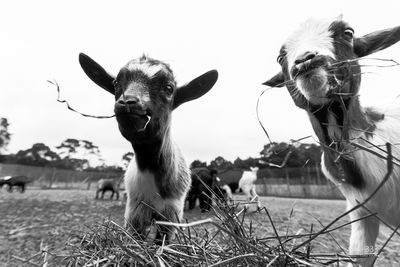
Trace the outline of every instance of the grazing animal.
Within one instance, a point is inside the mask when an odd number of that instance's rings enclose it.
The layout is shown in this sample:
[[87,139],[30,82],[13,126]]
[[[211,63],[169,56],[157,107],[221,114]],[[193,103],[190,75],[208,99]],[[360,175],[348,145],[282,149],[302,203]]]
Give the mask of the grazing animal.
[[[127,202],[125,212],[126,227],[133,229],[143,237],[149,231],[154,235],[154,227],[150,227],[153,219],[174,222],[179,222],[182,218],[185,201],[191,182],[189,169],[179,149],[172,140],[170,127],[172,111],[185,102],[199,98],[210,90],[217,81],[218,75],[216,70],[209,71],[185,85],[178,87],[172,71],[167,63],[144,56],[130,61],[121,69],[116,77],[105,71],[100,65],[84,54],[80,54],[79,58],[81,66],[90,79],[98,85],[115,96],[115,104],[114,108],[119,129],[123,137],[131,143],[135,154],[129,165],[125,175],[125,187],[127,191]],[[164,226],[155,234],[158,240],[165,234],[170,241],[174,236],[174,226]]]
[[[310,19],[303,23],[287,40],[280,50],[278,61],[282,68],[281,72],[263,84],[274,87],[286,86],[296,106],[306,111],[323,150],[322,161],[322,169],[325,176],[336,184],[346,198],[348,210],[367,198],[378,186],[387,172],[387,168],[385,143],[399,144],[400,136],[400,104],[394,105],[385,110],[360,106],[359,93],[361,78],[361,69],[358,59],[391,46],[400,40],[400,27],[376,31],[360,37],[355,37],[353,28],[340,18],[333,20],[324,20]],[[376,212],[380,218],[395,227],[400,224],[400,169],[396,165],[390,178],[366,206],[372,213]],[[369,217],[355,222],[351,224],[350,254],[366,254],[374,252],[376,239],[379,231],[379,222],[376,217]],[[354,221],[370,213],[362,208],[350,213],[350,219]],[[369,266],[373,264],[373,258],[359,259],[358,265]],[[393,146],[393,158],[400,158],[400,153],[398,147]],[[369,147],[375,154],[365,151],[359,147]]]
[[213,185],[213,191],[215,194],[215,196],[224,201],[228,205],[233,203],[233,198],[232,191],[229,185],[225,183],[223,183],[219,177],[216,177],[215,181]]
[[100,198],[103,199],[104,197],[105,192],[110,191],[111,191],[110,199],[112,200],[114,196],[115,193],[116,197],[116,200],[119,200],[119,189],[120,183],[123,181],[120,179],[100,179],[97,184],[96,197],[94,198],[98,199],[100,191],[101,193],[101,194]]
[[22,176],[9,176],[1,177],[0,180],[0,189],[3,185],[7,185],[8,186],[7,190],[10,192],[14,191],[13,190],[13,187],[19,187],[19,191],[22,193],[25,192],[26,186],[26,184],[32,182],[32,179],[26,176],[20,175]]
[[212,205],[212,200],[213,194],[210,190],[215,189],[214,185],[216,181],[216,177],[217,171],[213,169],[211,169],[204,167],[199,168],[193,168],[191,171],[191,176],[192,184],[189,192],[187,197],[189,204],[189,210],[193,209],[195,208],[197,199],[199,199],[199,203],[201,212],[206,212],[210,210]]
[[[257,201],[257,210],[260,210],[261,208],[258,195],[257,195],[255,187],[255,182],[257,179],[257,173],[259,169],[258,167],[250,167],[250,171],[244,171],[241,178],[240,178],[238,186],[238,190],[242,190],[248,199],[248,200],[252,200],[254,197]],[[246,204],[245,206],[246,210],[248,208],[248,204]]]

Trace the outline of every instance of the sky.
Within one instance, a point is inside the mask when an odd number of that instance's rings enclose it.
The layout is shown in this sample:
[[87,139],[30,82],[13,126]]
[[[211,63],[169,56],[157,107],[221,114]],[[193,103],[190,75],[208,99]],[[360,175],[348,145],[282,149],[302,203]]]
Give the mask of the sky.
[[[256,157],[268,141],[257,120],[256,111],[257,98],[267,87],[260,85],[280,70],[276,60],[280,47],[293,30],[303,21],[311,17],[334,18],[340,15],[354,27],[356,37],[373,31],[400,25],[399,14],[400,3],[396,1],[324,1],[217,1],[213,0],[193,1],[51,1],[16,1],[3,2],[0,13],[0,116],[9,119],[12,138],[8,148],[10,153],[29,148],[35,143],[42,142],[53,148],[67,138],[86,139],[98,146],[107,164],[120,164],[122,155],[132,150],[130,145],[119,133],[115,119],[100,120],[82,117],[68,110],[65,105],[57,102],[56,88],[46,80],[56,80],[60,86],[62,99],[68,100],[70,105],[81,112],[96,115],[111,115],[113,111],[114,97],[87,79],[78,62],[78,53],[85,52],[111,73],[116,74],[122,66],[130,60],[145,54],[170,64],[179,84],[183,84],[211,69],[219,70],[219,80],[210,92],[201,98],[183,105],[173,112],[172,135],[189,162],[198,159],[208,162],[218,156],[234,161],[238,157]],[[260,100],[259,112],[260,118],[273,141],[287,141],[310,135],[312,131],[304,111],[296,108],[286,90],[281,88],[268,90]],[[397,78],[400,74],[400,67],[388,68],[369,68],[370,73],[363,76],[361,100],[365,105],[388,105],[400,92],[400,85]],[[373,56],[400,60],[400,43]]]

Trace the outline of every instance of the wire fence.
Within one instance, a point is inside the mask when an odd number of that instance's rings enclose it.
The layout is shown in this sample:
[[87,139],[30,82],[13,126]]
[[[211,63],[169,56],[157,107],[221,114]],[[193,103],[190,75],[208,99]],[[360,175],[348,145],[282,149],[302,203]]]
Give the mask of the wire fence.
[[103,178],[118,178],[122,176],[123,172],[95,172],[81,171],[69,170],[45,167],[30,166],[14,164],[6,164],[0,163],[0,177],[11,175],[12,176],[22,175],[30,178],[34,181],[29,186],[45,188],[67,188],[90,189],[92,184]]
[[[344,199],[339,190],[331,183],[326,180],[320,172],[319,168],[307,167],[305,168],[286,168],[277,170],[265,169],[260,169],[256,185],[257,191],[259,195],[266,196],[306,198]],[[49,188],[84,189],[89,190],[100,178],[119,178],[124,174],[121,172],[95,172],[68,170],[53,168],[29,166],[13,164],[4,164],[0,163],[0,177],[11,175],[23,175],[33,179],[33,182],[28,185],[32,187]],[[237,173],[234,171],[226,173],[228,180],[238,180],[241,175],[241,171]],[[237,178],[237,174],[240,174]]]

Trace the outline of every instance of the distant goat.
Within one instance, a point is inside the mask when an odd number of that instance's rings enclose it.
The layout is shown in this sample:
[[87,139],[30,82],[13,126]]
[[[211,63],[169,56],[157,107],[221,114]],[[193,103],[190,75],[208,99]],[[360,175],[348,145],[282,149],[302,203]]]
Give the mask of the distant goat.
[[96,197],[97,200],[99,197],[99,193],[101,192],[101,196],[100,198],[103,199],[104,197],[105,192],[110,191],[111,191],[110,199],[113,199],[115,193],[116,197],[116,200],[119,200],[119,188],[121,180],[122,179],[100,179],[97,184]]
[[[280,50],[278,61],[283,70],[263,84],[275,87],[286,86],[295,104],[306,111],[323,149],[322,162],[322,169],[326,177],[335,183],[346,198],[349,209],[366,199],[380,183],[387,172],[384,143],[398,144],[400,140],[400,105],[391,106],[384,111],[376,108],[365,108],[360,105],[359,92],[361,77],[361,69],[357,59],[389,47],[400,40],[400,27],[374,32],[361,37],[355,37],[353,28],[339,18],[334,20],[321,20],[311,19],[302,24],[287,40]],[[400,224],[400,168],[396,166],[390,179],[366,205],[370,211],[395,227]],[[379,220],[375,217],[369,217],[352,223],[350,242],[350,253],[359,255],[374,252],[376,239],[379,231]],[[350,213],[350,217],[353,222],[370,213],[362,208]],[[359,259],[359,265],[368,266],[373,265],[373,258]],[[400,158],[399,148],[393,145],[393,157]],[[369,147],[375,154],[366,151],[359,147]]]
[[[215,181],[212,188],[215,195],[217,197],[224,201],[228,204],[232,204],[233,202],[233,196],[232,191],[230,186],[222,181],[219,177],[216,177]],[[238,187],[238,183],[236,183],[236,188]]]
[[7,185],[8,186],[7,190],[10,192],[14,191],[13,190],[13,187],[18,187],[20,192],[22,193],[25,192],[26,184],[32,182],[32,179],[26,176],[21,175],[19,176],[9,176],[1,177],[0,180],[0,189],[3,185]]
[[212,199],[213,195],[210,189],[213,190],[214,185],[216,181],[216,177],[217,171],[213,169],[206,168],[205,166],[201,168],[193,168],[191,171],[191,176],[192,184],[189,192],[187,197],[189,204],[189,210],[193,209],[195,208],[197,199],[199,199],[199,203],[201,212],[205,212],[210,210],[212,205]]
[[[191,182],[189,169],[180,151],[171,138],[170,129],[172,111],[185,102],[199,98],[210,90],[218,79],[218,73],[214,69],[196,78],[186,85],[178,87],[172,71],[166,63],[143,56],[138,59],[130,61],[121,69],[116,77],[108,73],[98,64],[86,55],[80,54],[80,63],[83,69],[92,81],[115,96],[115,112],[120,132],[132,145],[135,155],[129,165],[125,175],[125,187],[127,191],[127,201],[125,213],[126,226],[134,228],[140,235],[145,235],[149,228],[153,219],[176,222],[181,220],[186,197],[190,187]],[[167,240],[173,239],[174,234],[173,227],[161,227],[161,232],[157,232],[156,238],[161,238],[161,235],[167,235]]]
[[[250,171],[244,171],[241,178],[240,178],[238,186],[238,190],[242,190],[246,196],[248,200],[253,200],[251,199],[255,198],[257,202],[257,210],[260,210],[261,208],[258,195],[257,196],[256,190],[255,183],[257,179],[257,173],[259,169],[258,167],[250,167]],[[247,209],[249,205],[245,204],[245,208]]]

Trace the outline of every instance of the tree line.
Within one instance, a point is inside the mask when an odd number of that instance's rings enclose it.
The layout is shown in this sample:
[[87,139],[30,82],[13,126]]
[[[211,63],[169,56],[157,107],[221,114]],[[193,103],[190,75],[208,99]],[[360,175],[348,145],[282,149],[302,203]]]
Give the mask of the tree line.
[[63,141],[53,149],[43,143],[35,143],[29,149],[21,150],[14,154],[5,154],[12,135],[9,131],[9,121],[5,118],[0,118],[0,162],[4,163],[19,164],[34,166],[49,167],[74,170],[120,172],[126,167],[133,156],[133,152],[128,152],[123,155],[121,159],[122,166],[114,166],[106,165],[101,155],[99,147],[92,142],[87,140],[83,140],[72,138],[68,138]]
[[[81,140],[73,138],[68,138],[63,141],[53,149],[43,143],[35,143],[29,149],[21,150],[14,154],[4,154],[11,139],[11,135],[9,131],[9,121],[5,118],[0,118],[0,162],[9,163],[77,170],[100,171],[123,171],[133,157],[133,152],[128,152],[121,156],[121,160],[122,166],[112,166],[106,165],[101,155],[99,147],[87,140]],[[248,170],[252,166],[257,166],[261,169],[273,168],[299,168],[307,166],[314,166],[319,165],[321,157],[321,148],[316,144],[279,142],[265,145],[259,153],[259,157],[250,157],[246,159],[237,158],[232,162],[220,156],[217,157],[208,164],[199,160],[194,160],[190,165],[191,168],[202,167],[208,167],[213,168],[221,172],[232,169]],[[93,166],[93,161],[97,164]]]

